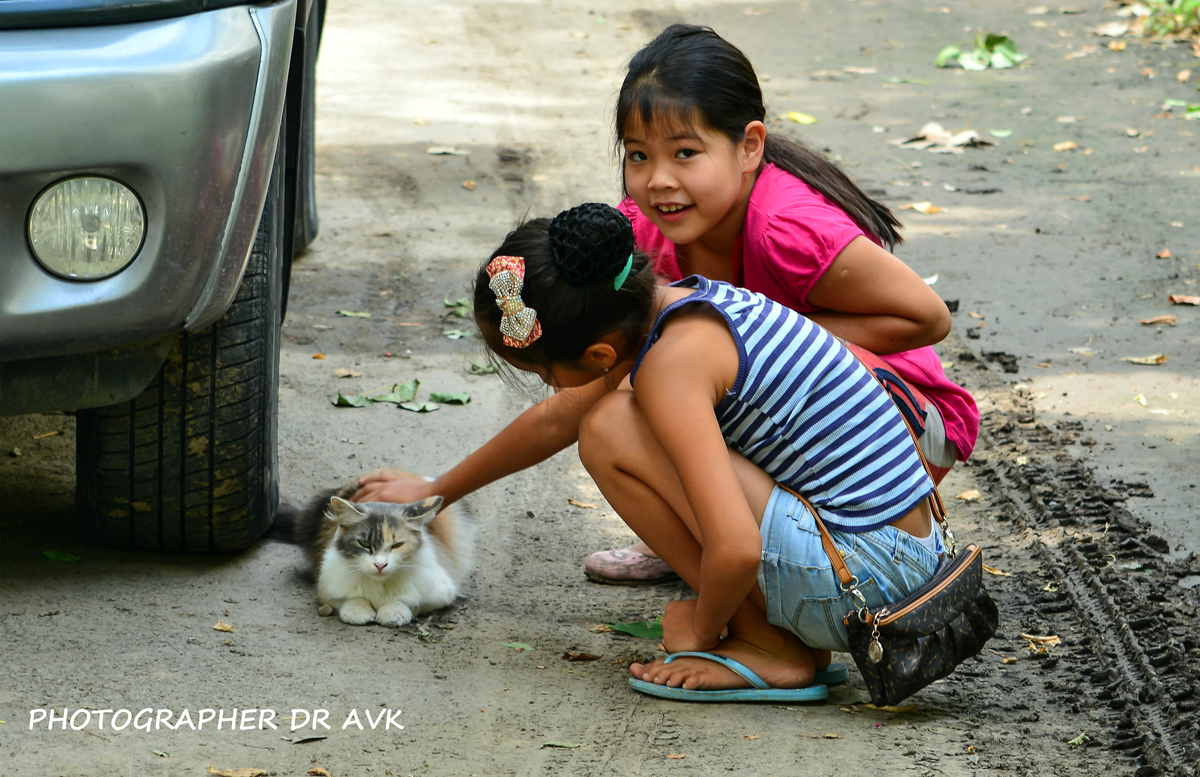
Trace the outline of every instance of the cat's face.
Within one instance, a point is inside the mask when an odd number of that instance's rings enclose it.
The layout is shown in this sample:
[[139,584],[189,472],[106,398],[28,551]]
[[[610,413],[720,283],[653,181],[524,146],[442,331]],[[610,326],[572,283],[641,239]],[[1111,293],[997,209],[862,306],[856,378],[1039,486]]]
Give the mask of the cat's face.
[[333,544],[339,554],[361,575],[375,579],[385,579],[410,563],[426,539],[422,531],[435,516],[444,499],[440,496],[409,504],[374,503],[353,503],[333,496],[325,512],[327,519],[337,524],[339,528]]

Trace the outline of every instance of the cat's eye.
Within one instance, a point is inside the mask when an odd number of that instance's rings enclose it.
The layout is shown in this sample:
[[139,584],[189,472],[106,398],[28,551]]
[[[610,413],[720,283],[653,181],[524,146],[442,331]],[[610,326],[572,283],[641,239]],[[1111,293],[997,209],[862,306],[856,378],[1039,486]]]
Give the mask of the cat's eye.
[[394,550],[398,549],[407,543],[404,541],[394,543],[391,547],[391,549]]
[[371,545],[369,541],[361,539],[357,540],[357,544],[365,549],[369,550],[371,549]]

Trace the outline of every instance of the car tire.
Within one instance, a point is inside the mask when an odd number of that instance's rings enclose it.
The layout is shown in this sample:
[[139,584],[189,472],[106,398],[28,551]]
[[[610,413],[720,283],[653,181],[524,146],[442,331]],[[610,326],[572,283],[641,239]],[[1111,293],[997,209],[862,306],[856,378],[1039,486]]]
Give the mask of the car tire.
[[278,505],[277,412],[284,238],[282,149],[278,149],[266,200],[249,261],[235,299],[223,317],[205,331],[181,333],[155,379],[136,399],[117,405],[77,412],[77,508],[92,538],[108,546],[131,549],[195,553],[235,552],[250,546],[270,528]]

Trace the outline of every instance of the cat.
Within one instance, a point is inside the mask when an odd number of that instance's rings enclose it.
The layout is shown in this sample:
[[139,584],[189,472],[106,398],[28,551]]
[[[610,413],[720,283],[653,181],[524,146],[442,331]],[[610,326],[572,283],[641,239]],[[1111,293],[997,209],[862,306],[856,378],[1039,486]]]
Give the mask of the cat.
[[378,502],[355,503],[348,500],[359,490],[356,480],[339,489],[324,490],[299,511],[282,505],[272,536],[305,548],[317,573],[318,614],[327,615],[335,611],[343,622],[354,625],[377,623],[393,627],[405,626],[415,616],[453,604],[473,562],[474,527],[466,510],[457,504],[440,510],[444,498],[437,496],[409,504]]

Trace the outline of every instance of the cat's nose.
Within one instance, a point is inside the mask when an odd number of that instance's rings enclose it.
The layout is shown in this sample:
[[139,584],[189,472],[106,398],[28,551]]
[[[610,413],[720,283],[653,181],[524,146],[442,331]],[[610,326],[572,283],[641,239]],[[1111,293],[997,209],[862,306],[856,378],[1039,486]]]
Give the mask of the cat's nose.
[[374,565],[379,572],[382,572],[387,565],[387,562],[380,563],[375,561]]

